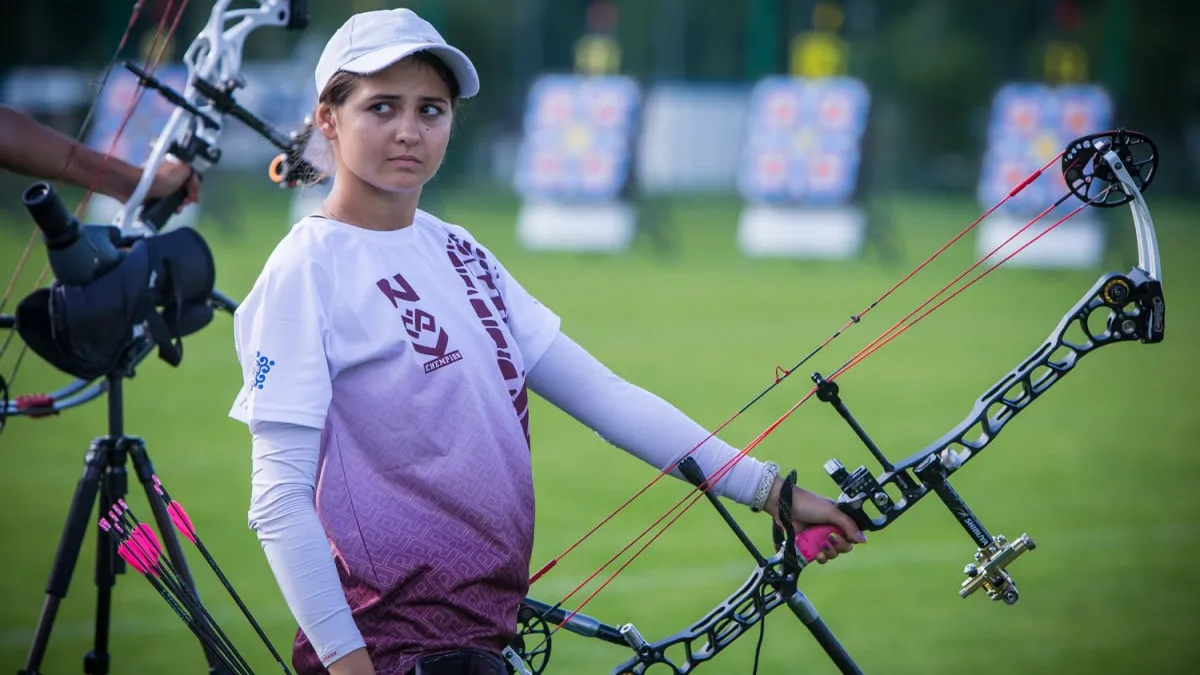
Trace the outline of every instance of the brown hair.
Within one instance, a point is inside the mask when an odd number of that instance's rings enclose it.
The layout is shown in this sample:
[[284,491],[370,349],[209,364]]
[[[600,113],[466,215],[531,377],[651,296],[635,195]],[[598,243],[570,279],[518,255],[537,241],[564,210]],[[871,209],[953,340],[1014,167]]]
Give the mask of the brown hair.
[[[318,99],[318,103],[325,103],[333,107],[338,107],[346,101],[356,85],[360,75],[344,71],[338,71],[330,79]],[[408,58],[432,68],[444,81],[450,93],[451,108],[456,106],[461,91],[457,79],[447,65],[442,60],[432,53],[427,51],[421,51],[413,54]]]

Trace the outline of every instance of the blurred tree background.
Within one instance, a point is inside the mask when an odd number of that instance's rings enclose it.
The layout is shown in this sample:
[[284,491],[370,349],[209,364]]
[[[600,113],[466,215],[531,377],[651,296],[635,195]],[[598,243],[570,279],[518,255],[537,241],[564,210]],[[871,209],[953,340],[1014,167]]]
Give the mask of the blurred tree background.
[[[840,0],[849,73],[868,82],[874,97],[877,153],[872,173],[877,184],[904,190],[971,190],[977,175],[990,96],[1003,81],[1045,79],[1045,54],[1050,43],[1064,41],[1082,47],[1086,79],[1104,84],[1114,96],[1118,122],[1151,135],[1164,151],[1158,190],[1185,194],[1200,183],[1200,56],[1189,46],[1191,33],[1200,22],[1200,3],[1190,0],[1161,0],[1139,3],[1128,0],[1009,0],[997,4],[941,0]],[[259,31],[247,45],[246,59],[287,57],[304,40],[319,45],[354,11],[407,5],[423,15],[472,56],[481,71],[484,91],[466,110],[460,134],[482,142],[519,131],[525,96],[532,79],[541,73],[572,70],[575,40],[587,29],[589,0],[312,0],[310,28],[305,32]],[[612,0],[619,17],[614,28],[622,49],[621,70],[647,83],[678,81],[746,84],[766,74],[787,72],[791,38],[812,28],[816,0]],[[0,44],[0,72],[18,66],[103,67],[112,56],[134,4],[131,0],[19,0],[6,4],[6,24],[21,27]],[[175,61],[209,15],[210,1],[189,2],[168,58]],[[144,0],[143,18],[123,57],[135,56],[171,0]],[[449,178],[469,179],[472,169],[467,158],[448,159]]]

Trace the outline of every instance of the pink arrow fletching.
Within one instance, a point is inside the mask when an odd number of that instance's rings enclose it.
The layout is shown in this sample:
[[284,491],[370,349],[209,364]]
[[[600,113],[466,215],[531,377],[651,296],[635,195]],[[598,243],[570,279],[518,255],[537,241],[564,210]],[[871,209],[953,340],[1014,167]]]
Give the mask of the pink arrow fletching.
[[118,552],[123,560],[141,574],[156,574],[152,569],[152,562],[151,557],[132,541],[128,540],[118,545]]
[[156,565],[157,559],[161,554],[162,549],[158,539],[152,528],[144,523],[139,524],[130,537],[141,549],[145,551],[154,558]]
[[168,511],[174,524],[192,544],[196,544],[196,537],[194,528],[188,516],[181,505],[177,502],[172,502],[168,507]]

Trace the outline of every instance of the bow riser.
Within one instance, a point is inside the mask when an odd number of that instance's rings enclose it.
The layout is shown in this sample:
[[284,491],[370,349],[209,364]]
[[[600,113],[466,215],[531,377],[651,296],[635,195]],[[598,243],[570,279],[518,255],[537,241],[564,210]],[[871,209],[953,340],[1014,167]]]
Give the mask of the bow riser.
[[[1060,322],[1051,334],[1031,355],[977,399],[969,415],[949,432],[925,448],[900,461],[875,478],[864,466],[850,473],[835,459],[826,464],[826,469],[842,491],[837,500],[863,529],[878,530],[891,524],[929,492],[933,486],[919,476],[933,460],[940,462],[950,475],[974,458],[997,437],[1010,421],[1074,369],[1083,357],[1104,346],[1130,342],[1157,343],[1163,339],[1165,310],[1161,284],[1136,266],[1127,276],[1113,273],[1102,276]],[[1103,330],[1096,330],[1096,312],[1105,312]],[[1085,338],[1080,341],[1070,339],[1068,335],[1073,329]],[[835,395],[833,403],[841,412],[845,406]],[[892,485],[899,494],[893,497],[887,490]],[[867,512],[872,506],[877,516]]]
[[[264,27],[281,27],[293,30],[303,29],[307,24],[307,0],[260,0],[258,7],[228,10],[232,0],[217,0],[208,21],[186,50],[183,61],[188,71],[187,84],[172,113],[153,145],[134,193],[121,207],[113,221],[126,235],[151,234],[159,230],[178,205],[165,200],[159,205],[143,204],[159,167],[169,154],[188,163],[200,174],[219,162],[221,155],[218,144],[227,107],[216,105],[212,98],[213,89],[227,95],[244,84],[240,75],[245,41],[255,30]],[[171,98],[165,87],[151,85]],[[154,82],[140,73],[143,82]]]
[[[931,490],[936,492],[983,551],[988,551],[986,562],[998,556],[1009,560],[1011,549],[997,545],[945,479],[976,456],[999,435],[1008,422],[1072,371],[1083,357],[1101,347],[1121,342],[1159,343],[1165,335],[1165,312],[1157,238],[1143,193],[1156,175],[1158,155],[1152,140],[1140,134],[1121,130],[1081,138],[1071,143],[1061,156],[1063,175],[1072,193],[1091,205],[1106,208],[1129,204],[1138,243],[1138,264],[1127,274],[1109,273],[1102,276],[1063,317],[1049,336],[1032,354],[978,398],[966,418],[934,443],[893,465],[866,434],[838,396],[838,385],[815,375],[820,400],[832,403],[884,468],[878,478],[862,466],[850,474],[836,458],[824,466],[842,491],[837,502],[864,530],[879,530],[891,524]],[[1023,552],[1026,542],[1016,542]],[[889,487],[899,494],[888,494]]]

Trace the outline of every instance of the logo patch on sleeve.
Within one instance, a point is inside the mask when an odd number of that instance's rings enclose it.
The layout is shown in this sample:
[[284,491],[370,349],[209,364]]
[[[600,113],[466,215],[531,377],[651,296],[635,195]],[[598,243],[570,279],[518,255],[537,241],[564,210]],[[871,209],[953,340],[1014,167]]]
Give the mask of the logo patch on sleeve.
[[254,379],[252,387],[260,390],[264,389],[267,376],[270,371],[276,364],[276,362],[263,355],[260,351],[256,351],[256,355]]

